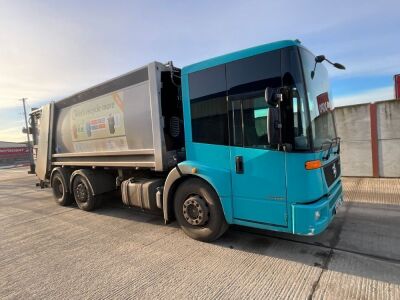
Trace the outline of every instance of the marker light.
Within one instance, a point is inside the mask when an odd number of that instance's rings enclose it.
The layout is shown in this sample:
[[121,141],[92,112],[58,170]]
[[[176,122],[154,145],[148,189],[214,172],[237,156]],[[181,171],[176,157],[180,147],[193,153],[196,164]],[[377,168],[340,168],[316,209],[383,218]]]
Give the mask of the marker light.
[[321,161],[319,160],[311,160],[313,161],[308,161],[305,163],[305,167],[307,170],[311,170],[320,168],[321,166]]
[[315,221],[318,221],[319,220],[321,215],[319,211],[315,211]]

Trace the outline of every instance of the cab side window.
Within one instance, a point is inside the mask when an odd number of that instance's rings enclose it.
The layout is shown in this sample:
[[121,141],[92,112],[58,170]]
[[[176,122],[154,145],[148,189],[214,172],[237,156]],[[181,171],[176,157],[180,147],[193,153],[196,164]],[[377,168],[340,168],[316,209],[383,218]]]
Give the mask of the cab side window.
[[192,133],[192,138],[193,142],[224,145],[229,145],[228,123],[227,110],[226,89],[225,64],[214,67],[189,74],[189,88],[191,113]]
[[263,96],[261,97],[247,98],[230,101],[231,107],[229,108],[231,116],[231,128],[232,126],[231,135],[231,145],[258,148],[265,148],[270,144],[268,140],[268,114],[269,110],[267,107]]
[[236,146],[258,148],[269,148],[274,144],[276,139],[271,137],[269,130],[271,124],[275,124],[276,115],[273,110],[268,109],[264,97],[265,87],[276,88],[281,86],[281,66],[280,51],[278,50],[231,62],[226,65],[227,86],[230,121],[231,145]]

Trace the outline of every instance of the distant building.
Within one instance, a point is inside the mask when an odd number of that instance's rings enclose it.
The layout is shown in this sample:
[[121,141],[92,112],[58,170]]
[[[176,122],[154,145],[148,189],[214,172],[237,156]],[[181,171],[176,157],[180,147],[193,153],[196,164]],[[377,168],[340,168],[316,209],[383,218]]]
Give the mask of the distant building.
[[16,164],[29,163],[29,150],[26,143],[19,143],[0,141],[0,165],[11,165]]

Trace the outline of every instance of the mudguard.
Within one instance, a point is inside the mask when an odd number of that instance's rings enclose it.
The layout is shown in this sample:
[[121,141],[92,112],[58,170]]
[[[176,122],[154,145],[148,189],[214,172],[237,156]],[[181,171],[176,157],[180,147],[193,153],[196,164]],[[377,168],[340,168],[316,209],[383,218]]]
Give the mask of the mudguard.
[[96,171],[88,169],[80,169],[73,172],[70,178],[70,189],[73,185],[73,181],[76,176],[79,175],[83,176],[88,182],[93,195],[97,195],[112,191],[116,189],[116,178],[109,174],[108,173]]

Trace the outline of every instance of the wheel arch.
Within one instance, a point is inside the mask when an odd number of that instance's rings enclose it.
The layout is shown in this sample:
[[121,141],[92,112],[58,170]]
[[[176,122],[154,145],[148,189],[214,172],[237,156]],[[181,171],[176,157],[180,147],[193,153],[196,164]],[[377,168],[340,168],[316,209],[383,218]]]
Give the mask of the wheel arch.
[[64,182],[65,186],[68,190],[68,192],[71,192],[70,184],[70,178],[73,171],[72,169],[69,169],[61,167],[56,167],[52,169],[50,176],[50,185],[52,188],[52,183],[54,175],[57,173],[58,173],[61,175]]
[[182,183],[191,178],[199,178],[212,187],[218,196],[227,222],[231,224],[232,218],[231,185],[230,178],[230,173],[224,170],[214,169],[196,164],[186,162],[180,164],[170,171],[164,184],[163,201],[163,213],[165,222],[168,223],[174,218],[173,207],[173,199],[177,189]]

